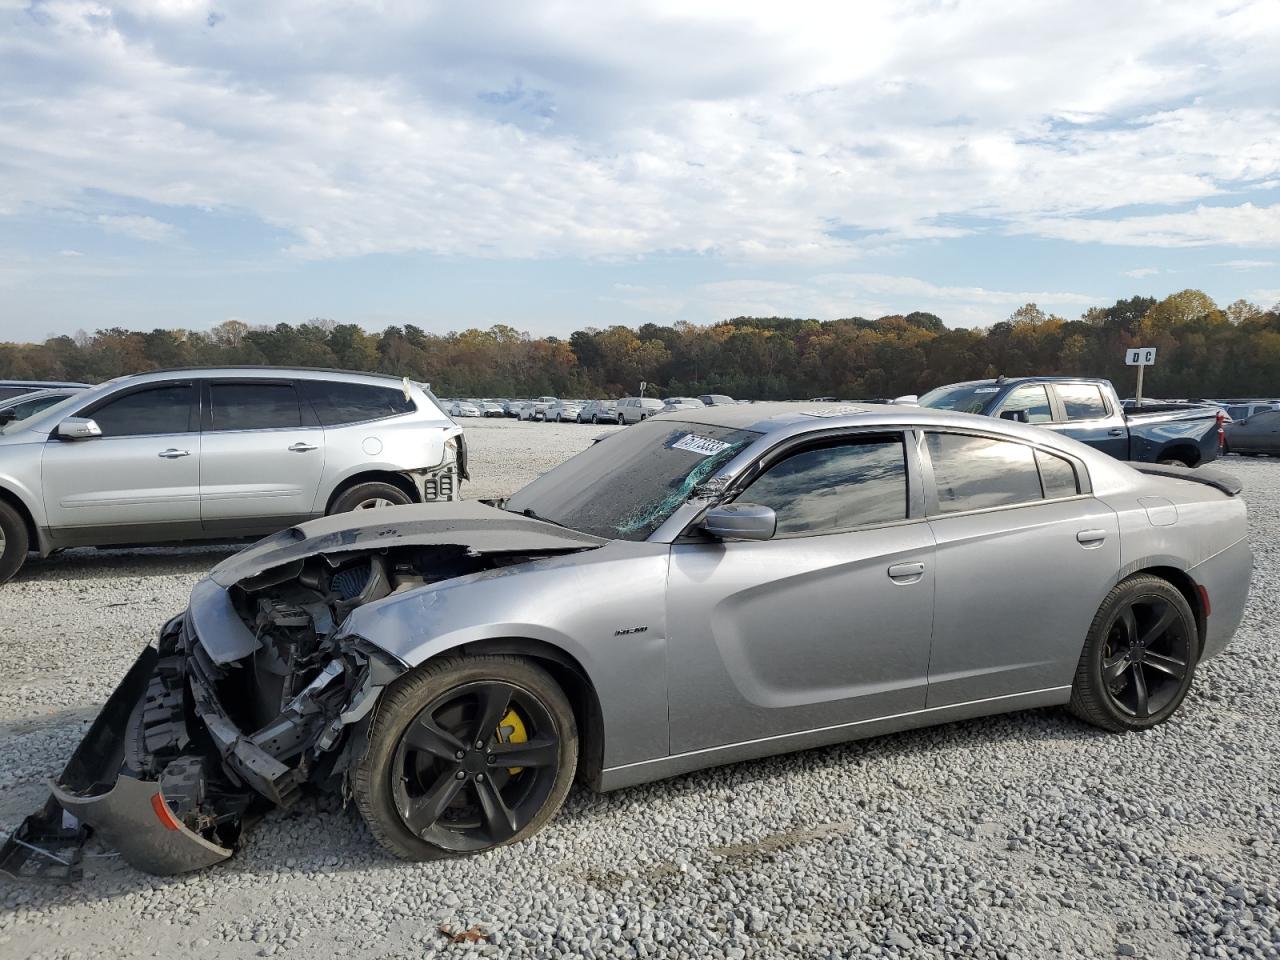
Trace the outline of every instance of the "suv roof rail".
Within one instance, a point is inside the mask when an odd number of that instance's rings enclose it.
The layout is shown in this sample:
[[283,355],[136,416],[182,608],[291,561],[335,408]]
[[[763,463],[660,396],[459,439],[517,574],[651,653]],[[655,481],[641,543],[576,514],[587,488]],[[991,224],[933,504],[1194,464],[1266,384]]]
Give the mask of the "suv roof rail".
[[[216,365],[174,367],[140,371],[136,375],[142,375],[162,373],[191,373],[205,371],[234,370],[259,371],[285,371],[339,374],[374,377],[399,382],[407,378],[388,373],[337,368],[328,368],[299,365],[233,364]],[[429,385],[412,377],[407,377],[412,382],[429,388]]]

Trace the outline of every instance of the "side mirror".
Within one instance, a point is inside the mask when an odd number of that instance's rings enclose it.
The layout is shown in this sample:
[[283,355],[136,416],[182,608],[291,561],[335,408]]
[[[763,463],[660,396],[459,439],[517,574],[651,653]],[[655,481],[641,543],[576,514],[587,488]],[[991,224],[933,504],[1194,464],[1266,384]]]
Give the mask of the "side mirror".
[[59,423],[56,432],[58,438],[64,440],[82,440],[100,437],[102,432],[98,424],[92,418],[69,417]]
[[708,510],[702,522],[703,529],[712,535],[722,539],[759,540],[769,540],[775,535],[777,523],[776,513],[773,509],[763,505],[748,503],[735,503],[714,507]]
[[4,426],[16,419],[16,413],[11,409],[0,411],[0,427]]
[[1022,423],[1028,423],[1029,421],[1026,410],[1008,410],[1002,411],[999,415],[1001,419]]

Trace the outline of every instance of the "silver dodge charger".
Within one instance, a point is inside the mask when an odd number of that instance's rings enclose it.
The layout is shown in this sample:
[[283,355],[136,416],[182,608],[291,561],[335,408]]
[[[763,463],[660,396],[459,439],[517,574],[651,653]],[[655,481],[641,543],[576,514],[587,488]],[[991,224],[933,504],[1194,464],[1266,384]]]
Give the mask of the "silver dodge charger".
[[138,868],[166,874],[207,866],[231,855],[248,825],[272,806],[288,807],[311,789],[350,795],[378,841],[399,857],[421,859],[477,852],[528,837],[555,815],[576,775],[604,791],[718,764],[1004,711],[1067,705],[1078,718],[1112,732],[1140,731],[1169,719],[1186,697],[1197,663],[1222,651],[1241,620],[1253,564],[1238,481],[1206,470],[1124,464],[1068,438],[1027,425],[914,407],[760,404],[678,411],[608,437],[503,501],[414,505],[324,518],[289,528],[224,561],[195,587],[188,610],[169,622],[123,680],[55,783],[46,809],[28,819],[1,859],[11,870],[36,847],[83,842],[87,824]]

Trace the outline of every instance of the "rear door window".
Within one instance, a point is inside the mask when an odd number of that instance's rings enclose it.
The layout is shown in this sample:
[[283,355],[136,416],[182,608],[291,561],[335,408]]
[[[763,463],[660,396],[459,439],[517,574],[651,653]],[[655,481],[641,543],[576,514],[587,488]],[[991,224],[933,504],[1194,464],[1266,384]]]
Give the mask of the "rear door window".
[[312,402],[322,425],[331,426],[383,419],[416,411],[413,400],[406,398],[402,389],[344,382],[310,380],[301,382]]
[[195,390],[191,383],[170,383],[131,392],[114,399],[110,399],[83,415],[90,417],[98,424],[104,437],[117,437],[174,434],[189,432],[190,414]]
[[1109,414],[1099,386],[1091,384],[1055,384],[1054,388],[1063,406],[1065,418],[1069,421],[1103,419]]
[[1042,500],[1041,479],[1033,449],[1025,444],[968,435],[930,432],[925,437],[932,464],[940,512],[947,513],[1014,505]]
[[1078,479],[1074,465],[1065,458],[1040,450],[1035,450],[1035,458],[1040,471],[1043,494],[1046,499],[1052,499],[1075,496],[1080,492]]
[[907,479],[904,443],[899,436],[860,439],[803,450],[773,465],[744,491],[738,501],[765,505],[776,511],[778,535],[819,535],[866,525],[903,520],[907,515]]
[[298,397],[294,386],[289,383],[215,382],[210,385],[212,431],[265,429],[299,427],[302,422]]

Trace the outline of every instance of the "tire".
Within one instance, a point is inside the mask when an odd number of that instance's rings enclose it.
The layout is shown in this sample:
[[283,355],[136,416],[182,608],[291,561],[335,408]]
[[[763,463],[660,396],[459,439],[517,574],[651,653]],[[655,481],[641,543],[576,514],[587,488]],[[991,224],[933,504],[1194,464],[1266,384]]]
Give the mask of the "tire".
[[375,481],[357,484],[339,495],[334,501],[329,511],[330,515],[343,513],[361,509],[369,509],[377,507],[409,504],[415,501],[405,491],[389,483]]
[[594,415],[591,418],[591,423],[594,427],[599,425],[599,420],[598,416]]
[[[544,669],[518,656],[445,657],[428,663],[397,681],[379,701],[369,732],[368,749],[353,769],[352,786],[358,809],[378,843],[403,860],[428,860],[477,853],[522,840],[538,831],[560,809],[573,781],[578,759],[578,736],[573,710],[562,690]],[[522,743],[530,744],[524,756],[547,762],[518,767],[496,765],[489,753],[519,749]],[[486,725],[475,715],[488,702],[490,715],[509,720],[508,708],[518,714],[511,726],[496,727],[488,738],[475,732]],[[416,832],[400,810],[415,811],[420,824],[434,810],[444,811]],[[412,732],[429,739],[432,749],[416,748],[410,741]],[[432,737],[419,721],[425,713],[432,717]],[[451,729],[470,734],[465,744],[454,738]],[[509,690],[510,706],[494,706]],[[485,747],[477,750],[469,737],[479,736]],[[460,761],[450,752],[457,746],[466,756]],[[430,798],[447,794],[449,799],[433,805]],[[489,701],[487,691],[498,691]]]
[[1185,597],[1170,582],[1150,574],[1139,574],[1129,577],[1113,588],[1101,605],[1091,625],[1072,685],[1070,709],[1078,718],[1113,733],[1147,729],[1167,720],[1179,708],[1191,686],[1199,653],[1199,639],[1196,619]]
[[24,564],[30,546],[27,526],[24,519],[18,511],[4,501],[0,501],[0,584],[9,581]]

